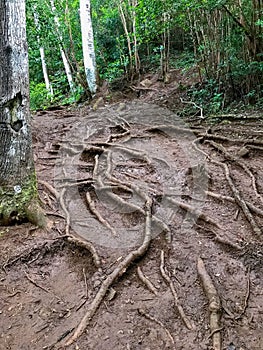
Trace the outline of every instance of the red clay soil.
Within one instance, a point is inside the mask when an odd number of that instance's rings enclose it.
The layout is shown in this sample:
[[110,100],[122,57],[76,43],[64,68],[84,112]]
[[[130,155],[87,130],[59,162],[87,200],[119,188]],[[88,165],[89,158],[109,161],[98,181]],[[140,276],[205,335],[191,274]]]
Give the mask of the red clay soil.
[[[124,101],[109,105],[102,100],[93,109],[89,106],[72,109],[64,107],[36,113],[33,122],[34,153],[41,202],[53,226],[45,231],[28,223],[0,228],[1,260],[0,283],[0,350],[74,349],[111,350],[204,349],[263,350],[263,245],[262,241],[263,205],[263,142],[262,115],[223,116],[215,123],[198,117],[189,125],[170,111],[140,98],[131,102]],[[89,320],[82,319],[92,309],[92,314]],[[78,334],[78,326],[82,320],[83,330]]]

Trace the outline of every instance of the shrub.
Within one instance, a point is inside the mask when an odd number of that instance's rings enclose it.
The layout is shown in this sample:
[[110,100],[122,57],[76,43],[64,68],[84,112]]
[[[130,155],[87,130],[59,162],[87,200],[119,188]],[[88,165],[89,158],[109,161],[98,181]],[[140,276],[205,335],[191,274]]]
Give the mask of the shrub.
[[35,110],[44,109],[48,108],[51,104],[52,100],[50,93],[48,92],[44,83],[37,83],[31,82],[30,85],[30,106],[31,110]]

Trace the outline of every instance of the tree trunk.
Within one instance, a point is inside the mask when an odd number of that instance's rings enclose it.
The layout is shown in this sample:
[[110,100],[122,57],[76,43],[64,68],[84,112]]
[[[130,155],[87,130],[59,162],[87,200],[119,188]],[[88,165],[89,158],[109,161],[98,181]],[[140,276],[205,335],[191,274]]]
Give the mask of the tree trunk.
[[[59,45],[61,55],[65,70],[69,86],[71,91],[74,92],[75,88],[69,61],[62,44],[63,42],[63,38],[61,33],[60,32],[59,28],[60,26],[59,21],[57,16],[54,17],[55,25],[55,29],[59,37],[60,44]],[[56,8],[55,5],[54,0],[50,0],[51,8],[54,13],[56,12]]]
[[80,18],[81,22],[82,42],[83,52],[84,64],[87,82],[91,93],[95,94],[97,89],[96,78],[96,64],[95,53],[93,33],[91,16],[90,5],[90,0],[80,0]]
[[87,82],[85,76],[82,72],[78,61],[76,57],[75,50],[75,41],[73,38],[72,29],[70,19],[70,15],[68,3],[68,0],[66,0],[65,11],[65,23],[67,27],[69,35],[70,47],[69,53],[71,58],[71,62],[73,63],[73,73],[75,73],[77,82],[83,87],[86,92],[88,91],[87,96],[89,95],[88,87]]
[[32,149],[31,133],[29,121],[30,116],[29,105],[28,57],[26,35],[25,12],[25,2],[20,0],[1,0],[0,5],[0,88],[0,224],[9,224],[10,222],[23,220],[34,211],[37,195],[35,174],[33,162]]
[[[49,79],[47,68],[46,64],[44,47],[40,45],[42,44],[41,43],[39,35],[37,33],[37,40],[39,45],[40,57],[41,57],[42,69],[46,87],[47,91],[49,91],[50,95],[53,96],[53,89]],[[36,28],[40,33],[40,26],[38,18],[38,14],[36,8],[36,6],[34,6],[34,20]]]
[[137,31],[136,24],[136,10],[135,10],[138,5],[138,0],[132,0],[131,5],[132,23],[133,36],[134,42],[133,40],[134,52],[135,70],[136,74],[139,75],[140,73],[140,61],[138,49]]
[[129,77],[132,80],[134,73],[133,55],[132,50],[131,42],[127,22],[122,5],[122,4],[121,0],[118,5],[119,12],[123,26],[124,31],[126,36],[127,43],[129,56]]

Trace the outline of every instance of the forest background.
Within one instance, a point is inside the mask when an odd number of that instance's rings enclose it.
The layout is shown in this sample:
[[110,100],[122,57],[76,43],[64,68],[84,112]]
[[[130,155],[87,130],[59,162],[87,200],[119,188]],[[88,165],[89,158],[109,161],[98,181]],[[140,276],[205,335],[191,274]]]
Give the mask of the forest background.
[[[186,92],[187,99],[198,104],[207,112],[216,113],[224,109],[231,109],[234,105],[263,107],[263,6],[261,0],[112,0],[92,0],[91,3],[98,85],[103,85],[106,81],[113,89],[116,82],[131,83],[141,80],[146,73],[158,74],[158,79],[169,84],[169,72],[174,69],[180,69],[185,72],[194,71],[198,82],[193,86],[178,86]],[[53,104],[66,104],[82,101],[90,96],[84,70],[80,19],[79,0],[27,0],[26,4],[27,8],[27,32],[29,48],[30,85],[31,110],[44,109]],[[45,85],[41,61],[40,51],[44,55],[50,86]],[[63,52],[68,63],[73,82],[69,84],[62,58]]]

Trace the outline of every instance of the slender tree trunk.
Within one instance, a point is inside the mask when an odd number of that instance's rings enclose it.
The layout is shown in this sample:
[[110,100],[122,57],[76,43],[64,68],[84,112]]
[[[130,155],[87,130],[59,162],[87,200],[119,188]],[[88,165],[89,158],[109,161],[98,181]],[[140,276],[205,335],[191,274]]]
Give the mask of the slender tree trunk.
[[135,10],[138,5],[138,0],[132,0],[131,6],[132,10],[132,22],[133,38],[134,52],[135,70],[136,74],[140,74],[140,61],[138,49],[137,31],[136,26],[136,10]]
[[121,1],[120,2],[118,6],[119,12],[123,26],[124,31],[126,36],[127,43],[129,56],[130,65],[129,69],[129,73],[130,77],[133,77],[134,71],[133,57],[132,48],[130,37],[130,36],[126,19],[123,9]]
[[47,91],[49,91],[50,95],[52,96],[54,95],[52,86],[49,79],[46,63],[45,54],[44,48],[41,45],[39,49],[40,53],[41,61],[42,65],[42,69],[45,83]]
[[[69,85],[71,90],[74,92],[74,83],[70,66],[67,56],[63,48],[62,41],[63,43],[63,38],[59,30],[60,25],[58,19],[56,15],[54,18],[56,30],[57,34],[58,33],[60,44],[60,51],[66,74],[68,82]],[[57,11],[56,10],[54,2],[54,0],[50,0],[51,7],[53,12]]]
[[83,52],[84,64],[87,82],[91,93],[95,94],[97,89],[96,76],[96,62],[94,42],[91,14],[90,0],[80,0],[80,18],[81,22],[82,42]]
[[166,84],[169,80],[169,65],[170,45],[170,31],[168,27],[169,17],[168,13],[164,11],[163,16],[163,32],[162,39],[163,43],[162,44],[163,48],[161,54],[161,74],[162,78]]
[[200,84],[201,83],[203,82],[203,79],[200,64],[200,60],[199,60],[197,52],[198,48],[198,43],[195,31],[193,26],[192,17],[191,17],[189,8],[187,8],[187,13],[190,27],[190,31],[192,39],[193,47],[194,51],[194,55],[196,63],[198,70]]
[[[53,91],[52,86],[49,79],[47,68],[46,64],[44,47],[41,46],[39,35],[37,35],[37,40],[39,45],[40,57],[41,57],[42,69],[45,83],[47,91],[49,91],[50,95],[53,96]],[[38,14],[36,11],[36,6],[34,6],[34,19],[35,25],[37,30],[40,31],[40,27],[38,18]]]
[[138,77],[140,74],[140,70],[141,66],[138,47],[137,27],[136,24],[136,8],[138,5],[138,0],[129,0],[126,4],[120,0],[119,1],[118,8],[119,12],[126,38],[127,42],[129,58],[129,78],[132,82],[135,76]]
[[29,98],[28,63],[25,16],[25,2],[21,0],[1,0],[0,5],[0,88],[0,224],[7,224],[13,221],[22,220],[26,217],[32,209],[31,205],[35,200],[37,196],[35,174],[33,162],[30,123]]
[[87,82],[85,78],[85,76],[81,71],[80,66],[76,58],[75,51],[75,44],[72,33],[72,27],[71,27],[69,11],[68,0],[66,0],[65,13],[65,22],[67,26],[69,35],[70,47],[70,54],[71,60],[74,66],[73,72],[77,73],[76,74],[76,78],[79,83],[84,89],[84,90],[88,90],[88,87]]

